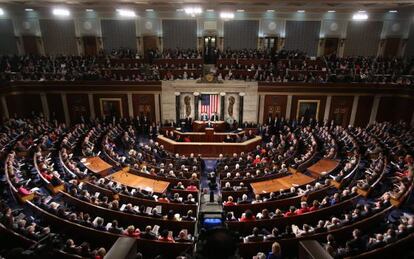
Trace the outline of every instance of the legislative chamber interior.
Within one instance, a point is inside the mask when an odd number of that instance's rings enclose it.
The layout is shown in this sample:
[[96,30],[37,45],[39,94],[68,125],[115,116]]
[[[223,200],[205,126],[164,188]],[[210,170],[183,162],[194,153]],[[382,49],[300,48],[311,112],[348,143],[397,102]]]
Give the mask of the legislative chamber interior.
[[239,259],[321,259],[414,258],[414,19],[414,1],[400,0],[375,1],[371,0],[190,0],[125,1],[121,0],[38,0],[34,1],[0,0],[0,259]]

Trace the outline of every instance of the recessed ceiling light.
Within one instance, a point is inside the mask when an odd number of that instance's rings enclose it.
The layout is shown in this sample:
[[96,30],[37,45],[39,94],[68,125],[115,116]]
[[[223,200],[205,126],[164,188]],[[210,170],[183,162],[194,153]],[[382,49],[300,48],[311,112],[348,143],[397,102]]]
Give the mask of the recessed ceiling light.
[[337,11],[333,10],[328,10],[328,13],[335,13]]
[[0,16],[3,15],[4,15],[4,10],[0,8]]
[[363,10],[359,10],[358,13],[365,13],[367,11]]
[[135,11],[126,9],[118,9],[116,10],[120,16],[127,17],[136,17],[136,15]]
[[214,9],[208,9],[205,11],[210,12],[214,12]]
[[201,7],[186,7],[188,8],[184,8],[184,10],[186,14],[192,16],[190,17],[195,17],[196,15],[200,15],[203,11]]
[[296,12],[301,13],[305,13],[305,10],[299,10]]
[[243,9],[238,9],[237,12],[245,12],[245,10]]
[[34,11],[34,9],[30,8],[26,8],[25,10],[26,12],[30,12]]
[[146,9],[146,12],[153,12],[155,10],[153,9]]
[[220,18],[225,19],[234,19],[234,15],[235,17],[234,13],[230,12],[221,12],[220,14]]
[[359,21],[366,20],[368,19],[368,15],[365,13],[355,13],[352,18],[354,20]]
[[91,9],[85,9],[86,12],[93,12],[95,10]]
[[268,12],[275,12],[275,10],[270,9],[268,10],[266,11]]
[[185,10],[183,9],[176,9],[177,12],[183,12]]
[[396,10],[389,10],[389,13],[398,13],[398,11]]
[[54,14],[52,15],[59,16],[65,17],[70,16],[70,11],[68,9],[56,8],[57,9],[53,9],[52,13]]

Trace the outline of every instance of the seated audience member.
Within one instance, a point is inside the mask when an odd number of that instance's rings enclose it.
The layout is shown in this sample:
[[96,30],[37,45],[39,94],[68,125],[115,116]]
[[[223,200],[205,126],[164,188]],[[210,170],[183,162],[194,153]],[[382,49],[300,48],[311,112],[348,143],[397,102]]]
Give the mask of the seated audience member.
[[167,242],[174,242],[174,240],[172,236],[170,234],[168,230],[165,229],[161,231],[160,236],[158,240],[160,241]]
[[267,259],[282,259],[282,252],[280,244],[278,242],[274,242],[272,245],[272,247],[271,251],[266,258]]
[[264,240],[264,236],[261,234],[260,233],[259,229],[256,227],[254,227],[251,235],[250,235],[245,238],[245,242],[260,242]]
[[233,201],[233,197],[232,196],[228,196],[227,201],[223,202],[223,205],[226,206],[234,206],[237,204]]
[[244,222],[255,221],[256,219],[251,210],[246,210],[244,214],[240,219],[240,222]]

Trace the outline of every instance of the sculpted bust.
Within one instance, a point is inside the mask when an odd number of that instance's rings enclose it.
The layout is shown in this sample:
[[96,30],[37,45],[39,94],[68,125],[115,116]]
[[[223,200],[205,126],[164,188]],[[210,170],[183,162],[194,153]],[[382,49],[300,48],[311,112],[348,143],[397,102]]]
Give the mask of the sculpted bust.
[[187,96],[184,97],[185,109],[186,115],[187,117],[191,115],[191,106],[190,101],[191,103],[191,97],[187,95]]

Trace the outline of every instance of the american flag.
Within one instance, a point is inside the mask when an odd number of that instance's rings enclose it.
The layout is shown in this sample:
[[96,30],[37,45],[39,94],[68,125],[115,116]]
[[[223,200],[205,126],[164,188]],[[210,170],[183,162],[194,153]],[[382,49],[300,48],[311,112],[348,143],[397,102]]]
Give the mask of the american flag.
[[201,97],[201,113],[207,113],[207,114],[209,118],[211,117],[212,113],[217,113],[219,109],[219,95],[215,94],[202,94]]

